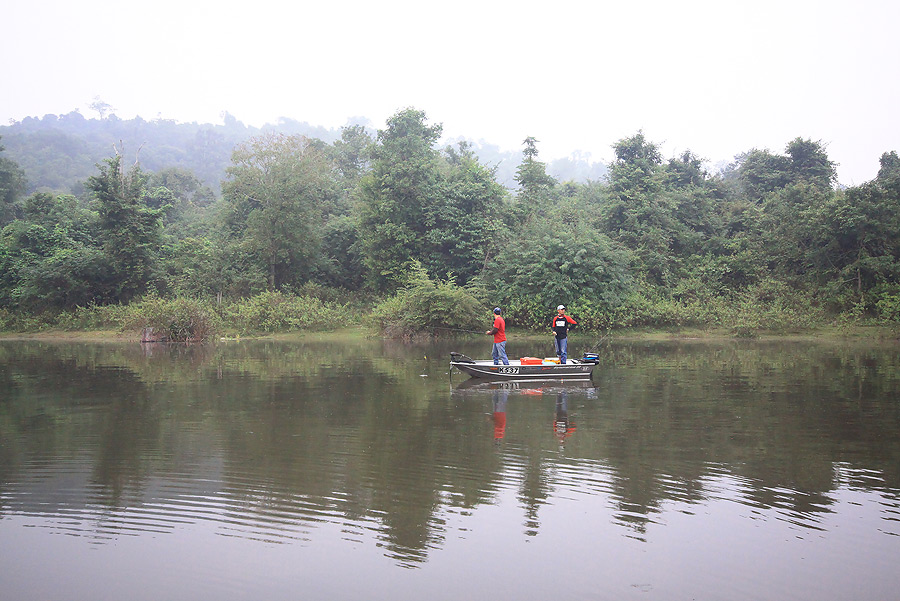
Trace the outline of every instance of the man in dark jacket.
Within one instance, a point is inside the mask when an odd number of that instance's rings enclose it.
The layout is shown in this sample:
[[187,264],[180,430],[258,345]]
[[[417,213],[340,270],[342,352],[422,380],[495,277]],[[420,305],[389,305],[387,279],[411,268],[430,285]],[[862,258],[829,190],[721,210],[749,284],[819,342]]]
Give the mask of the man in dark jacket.
[[567,358],[567,332],[572,326],[577,325],[576,321],[565,313],[565,305],[559,305],[557,309],[557,314],[551,322],[550,326],[555,336],[555,347],[557,356],[560,358],[560,363],[565,365]]

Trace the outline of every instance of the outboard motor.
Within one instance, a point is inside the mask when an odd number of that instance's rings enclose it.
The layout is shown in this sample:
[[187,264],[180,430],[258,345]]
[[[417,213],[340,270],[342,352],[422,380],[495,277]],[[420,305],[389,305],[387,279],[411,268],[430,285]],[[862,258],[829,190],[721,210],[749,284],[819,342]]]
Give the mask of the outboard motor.
[[458,353],[454,352],[451,352],[451,361],[458,363],[475,363],[471,358],[463,354]]

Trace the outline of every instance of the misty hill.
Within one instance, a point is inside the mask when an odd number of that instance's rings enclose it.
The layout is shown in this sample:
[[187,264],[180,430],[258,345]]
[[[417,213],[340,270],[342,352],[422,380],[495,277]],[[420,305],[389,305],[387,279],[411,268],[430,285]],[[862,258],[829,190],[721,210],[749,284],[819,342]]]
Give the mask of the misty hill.
[[[28,179],[27,192],[44,191],[81,194],[83,182],[97,171],[96,165],[114,154],[117,147],[128,164],[138,159],[144,170],[152,172],[171,167],[187,168],[218,193],[234,146],[266,131],[316,138],[330,144],[340,139],[341,131],[283,118],[276,124],[267,124],[260,128],[246,125],[229,114],[225,115],[223,124],[180,123],[162,119],[147,121],[139,117],[124,121],[113,114],[101,119],[89,119],[74,111],[64,115],[46,115],[41,118],[29,117],[0,128],[0,142],[5,148],[5,156],[18,164]],[[490,143],[468,141],[482,162],[497,169],[497,181],[508,188],[515,188],[515,172],[522,159],[521,151],[504,151]],[[547,172],[559,180],[584,182],[603,179],[608,171],[606,165],[574,157],[547,162]],[[374,135],[374,130],[366,120],[350,120],[347,125],[365,125]],[[444,141],[449,145],[458,143],[459,139]]]

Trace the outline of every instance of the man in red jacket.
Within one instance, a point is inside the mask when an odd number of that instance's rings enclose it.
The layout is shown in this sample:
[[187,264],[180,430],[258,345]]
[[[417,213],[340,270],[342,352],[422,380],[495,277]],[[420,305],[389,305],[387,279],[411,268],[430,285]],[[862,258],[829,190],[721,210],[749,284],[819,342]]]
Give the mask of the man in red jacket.
[[550,327],[555,336],[555,347],[557,356],[560,358],[560,363],[565,365],[567,358],[567,332],[572,326],[577,325],[576,321],[565,313],[565,309],[564,305],[559,305],[557,309],[557,314],[551,322]]
[[505,320],[501,317],[502,310],[498,307],[493,310],[495,316],[492,329],[487,331],[486,334],[493,335],[494,339],[492,353],[493,363],[498,366],[502,360],[503,365],[509,365],[509,361],[505,349],[507,339],[505,333]]

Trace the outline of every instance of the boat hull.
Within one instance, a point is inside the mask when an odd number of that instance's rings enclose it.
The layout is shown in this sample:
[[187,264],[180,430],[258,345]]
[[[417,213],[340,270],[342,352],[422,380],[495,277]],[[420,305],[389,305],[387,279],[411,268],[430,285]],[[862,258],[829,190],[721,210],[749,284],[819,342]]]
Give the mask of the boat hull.
[[494,365],[492,361],[475,361],[471,362],[459,361],[450,361],[451,368],[456,368],[472,377],[499,380],[514,379],[518,380],[535,379],[590,379],[596,363],[572,361],[565,364],[557,364],[549,363],[534,365],[522,365],[518,360],[510,360],[510,365]]

